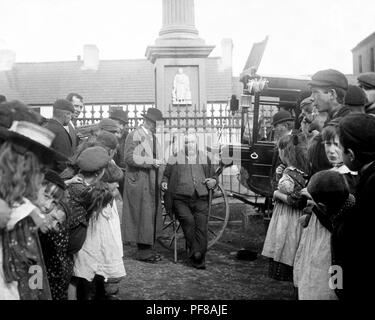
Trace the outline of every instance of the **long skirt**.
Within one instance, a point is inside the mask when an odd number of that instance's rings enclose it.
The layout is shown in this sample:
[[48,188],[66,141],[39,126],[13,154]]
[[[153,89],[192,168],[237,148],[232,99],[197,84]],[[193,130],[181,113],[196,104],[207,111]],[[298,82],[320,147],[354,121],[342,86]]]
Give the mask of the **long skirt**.
[[298,296],[300,300],[336,300],[337,297],[333,289],[329,288],[329,277],[330,279],[329,269],[331,265],[331,252],[330,241],[331,233],[320,223],[315,214],[313,214],[306,229],[305,230],[296,255],[294,267],[294,283],[298,288]]
[[123,247],[122,243],[120,222],[115,200],[112,205],[107,205],[98,216],[91,217],[87,232],[87,236],[82,248],[78,253],[74,255],[74,276],[83,278],[90,282],[94,279],[95,275],[102,276],[106,280],[113,278],[120,278],[126,275],[123,259]]
[[288,266],[293,267],[296,253],[301,238],[302,228],[298,220],[302,216],[302,211],[294,208],[282,202],[278,201],[275,205],[272,217],[268,229],[262,253],[262,255],[271,259],[275,262],[279,262]]

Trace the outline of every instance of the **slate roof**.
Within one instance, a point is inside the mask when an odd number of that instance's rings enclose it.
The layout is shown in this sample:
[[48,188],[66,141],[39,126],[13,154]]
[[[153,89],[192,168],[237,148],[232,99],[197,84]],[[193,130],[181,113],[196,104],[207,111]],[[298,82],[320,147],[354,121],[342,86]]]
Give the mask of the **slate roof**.
[[368,43],[373,41],[375,38],[375,32],[374,32],[361,41],[351,50],[352,52],[357,50],[358,49],[362,47]]
[[[97,71],[82,69],[83,61],[44,62],[38,63],[16,63],[11,71],[0,71],[0,94],[4,94],[8,100],[17,99],[29,104],[40,105],[49,105],[59,98],[63,98],[70,92],[76,92],[82,95],[86,104],[95,103],[133,103],[137,102],[148,103],[154,103],[155,97],[154,88],[155,84],[153,66],[147,59],[134,59],[130,60],[101,60]],[[227,101],[232,94],[232,73],[231,69],[220,70],[220,58],[208,58],[206,66],[207,78],[207,95],[208,101]]]

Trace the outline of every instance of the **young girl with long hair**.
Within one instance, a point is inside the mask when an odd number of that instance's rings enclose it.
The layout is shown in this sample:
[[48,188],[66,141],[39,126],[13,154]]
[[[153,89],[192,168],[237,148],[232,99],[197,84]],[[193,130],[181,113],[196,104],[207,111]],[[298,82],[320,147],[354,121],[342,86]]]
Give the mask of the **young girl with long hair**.
[[302,228],[298,221],[302,213],[301,209],[296,207],[291,203],[297,203],[301,196],[301,190],[305,187],[306,157],[307,152],[306,141],[302,136],[294,135],[289,135],[281,138],[278,143],[279,154],[281,160],[286,166],[281,178],[278,183],[278,189],[274,193],[274,198],[275,204],[264,245],[262,254],[270,259],[270,263],[269,276],[277,280],[286,281],[292,281],[293,275],[293,266],[295,254],[297,250],[302,231]]

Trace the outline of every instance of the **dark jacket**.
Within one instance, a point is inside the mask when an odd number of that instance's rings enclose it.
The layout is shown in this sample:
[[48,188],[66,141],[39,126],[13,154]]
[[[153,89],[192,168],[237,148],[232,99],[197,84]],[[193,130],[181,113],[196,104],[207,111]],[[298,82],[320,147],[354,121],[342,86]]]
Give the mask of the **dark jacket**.
[[333,263],[341,266],[343,270],[343,289],[340,298],[343,298],[343,292],[345,292],[345,300],[352,300],[370,298],[366,294],[368,288],[371,288],[371,281],[373,281],[372,270],[369,260],[373,247],[373,222],[375,210],[374,208],[375,190],[375,161],[365,170],[361,172],[355,195],[355,207],[350,211],[335,219],[332,236],[332,247]]
[[[206,178],[213,178],[217,180],[217,176],[215,172],[217,166],[213,165],[207,155],[200,151],[197,156],[198,164],[187,164],[187,159],[184,164],[174,163],[176,164],[167,164],[163,175],[162,182],[168,182],[168,190],[166,193],[164,198],[166,210],[170,210],[175,196],[191,196],[196,192],[203,197],[208,195],[208,190],[206,186],[203,182]],[[185,157],[180,152],[180,156],[176,159],[184,159]],[[201,176],[195,176],[201,172]],[[197,166],[194,169],[193,166]]]
[[72,147],[73,153],[75,152],[77,147],[79,143],[79,139],[77,135],[76,128],[69,122],[68,126],[69,130],[69,134],[72,142]]
[[72,156],[73,154],[73,147],[72,140],[69,134],[63,126],[63,125],[54,119],[50,119],[46,124],[46,128],[53,132],[56,135],[51,147],[60,152],[68,157]]
[[347,106],[345,105],[341,105],[343,106],[334,112],[330,112],[328,116],[328,118],[324,125],[325,126],[331,121],[338,118],[341,118],[351,113],[351,109]]
[[337,229],[335,239],[338,247],[333,247],[336,258],[338,253],[343,253],[344,286],[345,298],[349,300],[367,298],[366,289],[371,288],[373,279],[369,262],[369,258],[373,249],[373,224],[375,209],[374,210],[375,188],[375,161],[367,169],[360,173],[359,182],[356,189],[355,197],[356,203],[353,210],[342,219],[334,228]]
[[[51,147],[56,150],[68,157],[71,157],[73,154],[72,140],[69,134],[63,126],[63,125],[58,122],[58,121],[54,119],[50,119],[46,124],[45,127],[51,131],[56,135],[52,143]],[[66,165],[65,163],[59,163],[58,165],[58,169],[59,171],[63,171],[65,169]]]

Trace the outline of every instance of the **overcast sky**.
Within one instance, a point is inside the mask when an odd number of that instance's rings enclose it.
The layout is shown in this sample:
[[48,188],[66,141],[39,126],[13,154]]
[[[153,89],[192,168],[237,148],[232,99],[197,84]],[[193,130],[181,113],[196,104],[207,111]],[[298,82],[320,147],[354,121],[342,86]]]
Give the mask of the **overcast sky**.
[[[217,45],[211,56],[221,55],[220,43],[222,38],[227,37],[232,38],[234,43],[233,60],[233,74],[237,77],[242,70],[254,42],[259,42],[269,35],[269,42],[258,73],[275,74],[302,75],[311,74],[320,69],[334,68],[346,73],[352,73],[352,58],[351,49],[360,41],[375,31],[375,0],[195,0],[196,26],[201,36],[209,45]],[[0,49],[7,48],[16,51],[16,62],[76,60],[77,55],[82,55],[83,44],[95,44],[99,47],[101,59],[144,59],[146,47],[154,43],[162,24],[162,0],[0,0]]]

